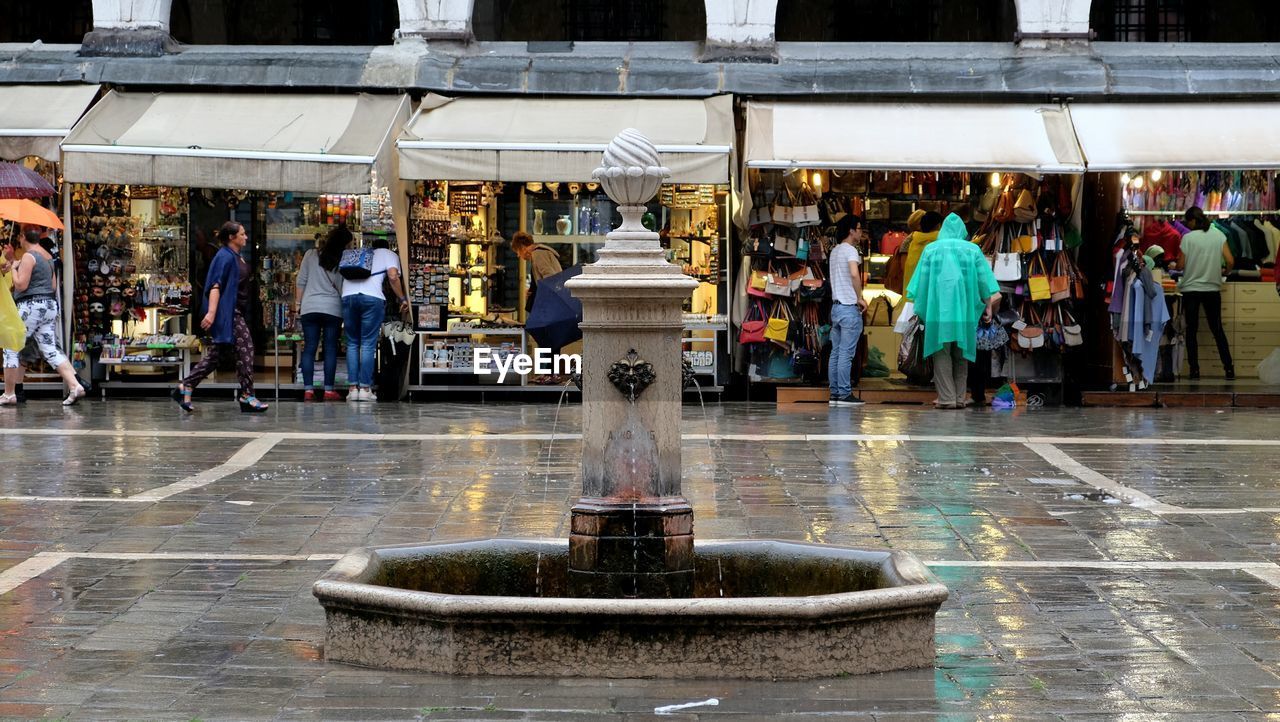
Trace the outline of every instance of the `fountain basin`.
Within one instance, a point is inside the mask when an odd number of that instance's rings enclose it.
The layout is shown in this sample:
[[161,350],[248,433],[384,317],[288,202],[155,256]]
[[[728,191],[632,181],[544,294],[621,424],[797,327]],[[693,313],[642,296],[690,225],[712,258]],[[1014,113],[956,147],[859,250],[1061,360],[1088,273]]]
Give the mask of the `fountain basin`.
[[934,658],[934,616],[949,592],[913,555],[899,551],[861,550],[783,541],[695,541],[694,598],[568,598],[569,549],[567,539],[490,539],[359,549],[345,555],[312,589],[326,611],[325,658],[357,665],[460,675],[569,676],[632,678],[814,678],[933,666]]

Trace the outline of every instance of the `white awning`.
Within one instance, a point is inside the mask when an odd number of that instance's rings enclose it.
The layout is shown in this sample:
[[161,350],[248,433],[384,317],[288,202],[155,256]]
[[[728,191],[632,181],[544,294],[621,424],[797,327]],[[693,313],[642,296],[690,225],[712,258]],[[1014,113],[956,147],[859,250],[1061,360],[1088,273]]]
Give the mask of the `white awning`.
[[404,179],[526,181],[590,181],[607,144],[623,129],[636,128],[655,144],[665,166],[671,169],[673,183],[728,183],[729,159],[734,130],[731,98],[727,95],[705,100],[681,99],[626,99],[448,98],[430,94],[423,102],[398,141],[401,174]]
[[749,168],[829,168],[873,170],[1008,171],[1035,174],[1084,172],[1083,158],[1075,138],[1068,113],[1057,106],[1023,104],[833,103],[778,102],[747,104],[745,161]]
[[1252,169],[1271,169],[1280,167],[1280,125],[1275,114],[1280,110],[1280,105],[1273,103],[1216,102],[1212,103],[1152,103],[1070,104],[1069,111],[1090,171],[1113,171],[1159,169],[1174,170]]
[[14,86],[0,86],[0,160],[16,160],[28,156],[36,156],[53,162],[60,159],[59,145],[91,103],[101,87],[97,85],[18,85]]
[[111,92],[85,115],[62,144],[65,179],[76,183],[109,183],[329,193],[369,193],[372,170],[377,170],[380,184],[385,185],[394,177],[391,141],[409,116],[409,97],[361,94],[331,95],[129,93]]

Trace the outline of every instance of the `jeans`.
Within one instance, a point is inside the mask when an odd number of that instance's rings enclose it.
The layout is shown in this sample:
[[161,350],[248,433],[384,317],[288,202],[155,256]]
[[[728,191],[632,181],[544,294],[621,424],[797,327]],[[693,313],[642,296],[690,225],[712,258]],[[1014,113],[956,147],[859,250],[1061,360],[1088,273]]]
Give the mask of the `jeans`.
[[1233,362],[1221,320],[1221,292],[1183,292],[1183,299],[1185,322],[1186,345],[1190,370],[1194,373],[1199,372],[1197,337],[1199,322],[1199,310],[1203,307],[1210,330],[1216,342],[1220,358],[1226,371],[1233,371]]
[[313,387],[315,364],[315,356],[323,332],[323,347],[324,359],[323,378],[325,391],[334,390],[340,332],[342,321],[340,317],[325,313],[315,313],[303,314],[300,319],[303,331],[304,341],[301,365],[304,387],[309,390]]
[[863,331],[863,320],[860,308],[856,305],[846,305],[834,303],[831,312],[831,336],[832,350],[828,369],[831,398],[843,398],[852,395],[851,370],[854,356]]
[[377,343],[385,313],[384,300],[364,294],[355,294],[342,298],[345,329],[347,342],[347,363],[349,384],[365,388],[372,388]]

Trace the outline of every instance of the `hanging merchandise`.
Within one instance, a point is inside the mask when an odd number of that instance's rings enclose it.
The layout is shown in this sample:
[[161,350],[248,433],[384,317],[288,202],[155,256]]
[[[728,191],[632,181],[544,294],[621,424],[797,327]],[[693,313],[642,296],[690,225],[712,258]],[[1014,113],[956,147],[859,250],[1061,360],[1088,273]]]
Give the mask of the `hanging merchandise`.
[[792,317],[788,303],[780,299],[774,305],[766,326],[764,337],[768,340],[783,346],[790,347],[790,337],[792,322]]
[[767,340],[765,334],[767,323],[763,305],[760,301],[755,301],[749,309],[740,327],[739,344],[752,344],[763,343]]
[[1041,256],[1037,253],[1032,255],[1028,268],[1028,287],[1032,301],[1042,301],[1049,300],[1051,296],[1050,282],[1045,270]]

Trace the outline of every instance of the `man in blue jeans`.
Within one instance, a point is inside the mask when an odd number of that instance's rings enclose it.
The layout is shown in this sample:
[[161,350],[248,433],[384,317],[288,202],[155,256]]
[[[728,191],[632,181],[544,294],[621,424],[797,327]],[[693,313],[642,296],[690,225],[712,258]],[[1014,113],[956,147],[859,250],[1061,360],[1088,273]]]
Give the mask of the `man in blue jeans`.
[[836,223],[836,237],[839,241],[829,256],[829,272],[833,301],[831,313],[831,334],[832,350],[829,363],[830,406],[851,406],[864,403],[852,395],[851,376],[853,359],[863,331],[863,312],[868,306],[863,296],[858,245],[866,239],[865,223],[862,218],[851,214],[843,217]]

